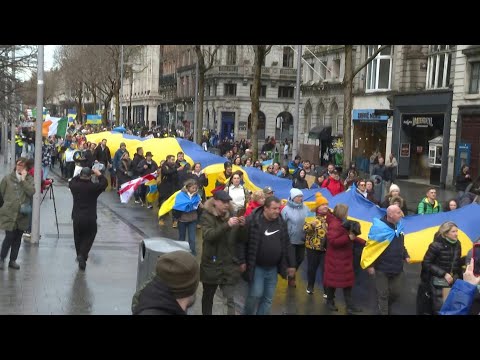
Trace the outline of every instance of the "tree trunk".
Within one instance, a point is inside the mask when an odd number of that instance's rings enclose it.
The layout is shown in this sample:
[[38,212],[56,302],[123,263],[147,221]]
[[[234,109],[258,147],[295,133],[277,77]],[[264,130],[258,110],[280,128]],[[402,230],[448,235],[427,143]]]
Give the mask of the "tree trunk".
[[96,115],[97,112],[97,95],[95,90],[94,88],[92,92],[93,100],[93,110]]
[[102,122],[104,126],[106,126],[108,121],[107,120],[108,111],[110,104],[112,96],[107,96],[104,101],[104,109],[102,115]]
[[344,105],[343,128],[343,168],[345,172],[349,168],[351,160],[351,132],[353,100],[352,96],[353,90],[353,59],[352,57],[353,53],[352,49],[352,45],[345,45],[345,64],[344,87]]
[[198,92],[199,92],[198,96],[197,117],[197,121],[195,125],[197,130],[197,138],[193,140],[200,145],[201,143],[203,123],[203,105],[205,86],[204,87],[205,81],[205,75],[206,71],[205,62],[205,58],[202,50],[200,45],[196,45],[195,50],[197,58],[198,66]]
[[252,88],[250,96],[252,104],[251,107],[251,116],[250,133],[252,145],[253,157],[254,162],[258,157],[258,125],[259,119],[258,119],[260,104],[259,97],[261,86],[261,78],[262,64],[266,49],[265,45],[253,45],[255,55],[254,62],[254,71]]
[[[197,121],[196,125],[197,129],[197,139],[195,139],[195,143],[201,144],[202,142],[203,117],[203,113],[204,113],[203,109],[204,93],[205,74],[199,71],[198,88],[198,92],[199,92],[198,96],[197,115]],[[200,65],[199,68],[200,70]]]
[[119,89],[117,88],[114,95],[115,97],[115,118],[115,123],[117,126],[120,125],[120,106],[119,97],[120,99],[119,93]]

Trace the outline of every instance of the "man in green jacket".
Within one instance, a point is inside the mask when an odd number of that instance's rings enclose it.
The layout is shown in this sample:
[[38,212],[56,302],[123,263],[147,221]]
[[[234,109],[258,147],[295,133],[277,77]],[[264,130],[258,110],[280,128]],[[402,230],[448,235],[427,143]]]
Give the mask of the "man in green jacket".
[[213,197],[205,202],[203,211],[200,222],[202,227],[203,245],[202,257],[200,267],[200,280],[203,284],[202,311],[202,315],[212,315],[213,300],[217,287],[220,286],[227,301],[227,315],[235,315],[234,290],[241,273],[239,261],[236,252],[238,248],[237,242],[241,240],[242,232],[242,227],[245,223],[245,217],[232,217],[234,207],[230,204],[232,199],[224,190],[216,191]]
[[417,213],[420,214],[431,214],[438,213],[442,211],[440,203],[436,200],[436,188],[432,187],[427,190],[426,197],[422,199],[418,205],[417,209]]
[[16,167],[12,173],[4,177],[0,183],[0,193],[4,203],[0,209],[0,228],[5,230],[6,235],[1,247],[0,258],[0,269],[4,269],[5,263],[5,259],[10,249],[10,256],[9,267],[17,270],[21,268],[16,261],[18,255],[23,233],[29,226],[29,218],[31,211],[32,198],[35,191],[34,186],[33,177],[28,174],[25,166],[27,159],[23,158],[19,158],[16,163]]

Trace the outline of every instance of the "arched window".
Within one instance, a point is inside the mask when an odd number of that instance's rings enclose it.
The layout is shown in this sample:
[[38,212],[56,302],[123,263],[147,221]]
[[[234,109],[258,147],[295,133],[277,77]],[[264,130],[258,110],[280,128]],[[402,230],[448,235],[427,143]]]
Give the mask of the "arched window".
[[227,65],[236,65],[236,45],[229,45],[227,48]]
[[332,127],[332,133],[336,133],[339,132],[338,127],[338,111],[339,113],[338,104],[337,106],[336,102],[332,102],[331,106],[330,107],[330,123]]
[[310,101],[307,101],[306,106],[305,104],[304,115],[305,119],[304,120],[304,133],[307,135],[312,126],[311,123],[312,125],[311,119],[312,121],[312,107]]
[[292,48],[285,46],[283,49],[283,67],[289,68],[293,68],[294,58],[294,53]]
[[317,108],[317,118],[316,125],[320,125],[323,126],[327,125],[326,122],[326,110],[324,105],[320,102]]

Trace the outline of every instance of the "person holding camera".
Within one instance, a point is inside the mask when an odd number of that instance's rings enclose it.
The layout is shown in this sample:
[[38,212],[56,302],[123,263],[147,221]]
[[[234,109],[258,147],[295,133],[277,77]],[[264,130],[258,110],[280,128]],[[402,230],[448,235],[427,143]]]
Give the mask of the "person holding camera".
[[[104,192],[108,185],[107,178],[97,169],[92,170],[88,167],[84,167],[78,176],[74,177],[69,183],[69,187],[72,194],[73,200],[72,216],[73,224],[75,247],[80,270],[85,270],[89,252],[93,244],[97,231],[97,200],[101,193]],[[99,182],[95,183],[91,181],[92,173],[96,175]]]
[[35,192],[33,177],[28,174],[26,167],[27,158],[19,158],[16,163],[16,167],[11,174],[5,176],[0,183],[0,198],[2,202],[0,209],[0,228],[5,230],[5,238],[2,244],[0,256],[0,269],[3,269],[5,265],[5,259],[10,249],[10,259],[8,267],[17,270],[21,268],[16,261],[21,243],[22,234],[29,227],[29,218],[32,208],[31,209],[32,198]]
[[348,206],[344,204],[337,204],[332,213],[328,212],[326,216],[327,226],[328,224],[327,242],[325,258],[324,285],[326,289],[327,297],[327,306],[330,311],[339,311],[334,301],[336,288],[342,288],[347,309],[348,315],[363,311],[353,304],[352,295],[352,289],[355,279],[353,265],[353,241],[357,242],[362,245],[365,245],[365,241],[357,236],[359,233],[359,226],[355,226],[354,223],[347,220],[348,210]]

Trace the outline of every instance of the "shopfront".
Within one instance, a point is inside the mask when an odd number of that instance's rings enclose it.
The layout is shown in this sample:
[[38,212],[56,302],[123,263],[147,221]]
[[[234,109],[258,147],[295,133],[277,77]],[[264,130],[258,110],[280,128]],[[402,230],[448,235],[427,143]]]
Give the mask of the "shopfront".
[[379,152],[385,157],[387,134],[387,124],[390,110],[368,109],[354,109],[352,115],[353,127],[352,158],[360,170],[367,172],[369,171],[369,161],[371,154]]
[[426,93],[415,95],[399,95],[395,97],[395,105],[393,127],[392,152],[396,155],[399,164],[398,173],[398,178],[407,178],[420,183],[445,186],[448,162],[448,142],[450,134],[450,123],[452,91],[446,92]]

